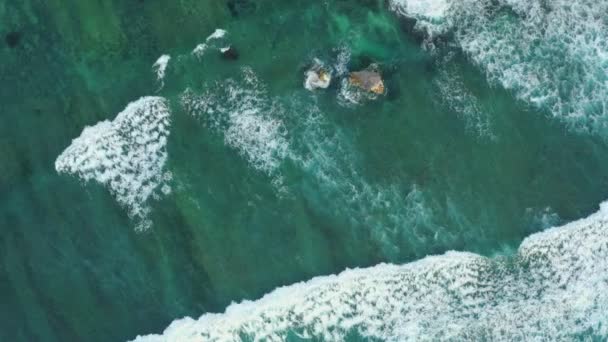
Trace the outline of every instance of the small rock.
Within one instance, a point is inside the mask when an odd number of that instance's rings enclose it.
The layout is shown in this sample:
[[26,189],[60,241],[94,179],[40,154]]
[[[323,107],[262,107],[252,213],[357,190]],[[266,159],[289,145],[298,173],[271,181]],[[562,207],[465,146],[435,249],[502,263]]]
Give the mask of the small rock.
[[350,84],[351,84],[362,89],[379,95],[384,94],[385,90],[383,79],[378,71],[374,70],[376,68],[370,68],[360,71],[352,72],[350,73],[349,80]]
[[221,48],[220,51],[221,53],[223,58],[227,60],[238,60],[239,56],[239,54],[237,50],[233,47],[231,46],[227,46],[229,47]]
[[326,70],[321,62],[317,59],[315,59],[315,63],[313,64],[312,68],[305,73],[304,87],[309,90],[314,90],[319,88],[324,89],[328,88],[331,82],[331,76],[330,72]]
[[331,81],[331,77],[328,72],[324,70],[316,71],[310,70],[306,72],[306,77],[304,87],[309,90],[312,90],[320,88],[325,89],[329,87]]

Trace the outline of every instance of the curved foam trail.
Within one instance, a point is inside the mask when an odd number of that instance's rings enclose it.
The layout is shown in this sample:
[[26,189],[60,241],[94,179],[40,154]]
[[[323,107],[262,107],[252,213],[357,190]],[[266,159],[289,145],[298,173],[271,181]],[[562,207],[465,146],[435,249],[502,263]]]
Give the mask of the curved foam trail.
[[468,55],[472,62],[481,67],[490,81],[514,92],[521,100],[545,109],[575,128],[603,134],[608,126],[608,25],[603,14],[608,13],[608,1],[604,0],[459,0],[392,0],[391,7],[399,13],[417,20],[416,27],[430,35],[429,47],[433,47],[432,38],[441,33],[452,32],[457,45]]
[[283,341],[289,333],[305,338],[315,338],[330,341],[344,339],[347,334],[355,331],[365,337],[391,341],[462,340],[485,340],[500,341],[523,340],[570,340],[586,336],[599,338],[608,336],[608,203],[603,203],[599,212],[587,218],[531,236],[522,243],[516,255],[509,258],[489,259],[475,254],[451,252],[444,255],[427,257],[419,261],[399,266],[383,264],[371,268],[348,270],[336,275],[321,277],[275,290],[257,301],[247,301],[229,306],[224,314],[205,314],[197,320],[186,318],[174,321],[161,335],[138,336],[135,341],[229,341],[254,340]]
[[85,128],[79,137],[73,140],[71,145],[56,159],[55,166],[57,172],[74,175],[85,181],[93,180],[107,187],[118,202],[127,209],[130,216],[138,221],[137,229],[146,229],[152,224],[147,218],[149,209],[146,203],[158,188],[164,195],[172,191],[167,183],[171,174],[163,172],[167,156],[166,143],[169,135],[170,115],[167,101],[161,97],[143,97],[131,103],[111,121],[106,120]]
[[243,68],[243,79],[238,82],[232,79],[226,80],[220,84],[216,84],[209,87],[201,94],[195,94],[188,90],[181,96],[182,104],[190,114],[198,118],[208,127],[223,134],[225,143],[239,152],[249,163],[252,167],[270,175],[274,175],[288,153],[289,147],[286,128],[280,118],[282,110],[267,94],[263,84],[257,78],[251,69]]
[[165,55],[160,56],[156,62],[154,63],[153,68],[157,76],[157,80],[162,81],[163,81],[165,76],[167,67],[169,62],[171,58],[170,56],[165,54]]

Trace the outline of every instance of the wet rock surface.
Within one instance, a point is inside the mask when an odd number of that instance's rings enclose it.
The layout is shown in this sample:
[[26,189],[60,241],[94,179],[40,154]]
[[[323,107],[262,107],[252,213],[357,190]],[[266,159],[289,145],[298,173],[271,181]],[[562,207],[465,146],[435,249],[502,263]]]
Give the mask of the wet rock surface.
[[320,60],[315,58],[313,64],[310,69],[305,72],[305,76],[304,87],[309,90],[322,89],[328,88],[331,82],[332,78],[331,72],[329,68]]
[[379,71],[374,68],[368,68],[368,69],[359,71],[351,72],[349,76],[349,80],[350,84],[366,91],[377,94],[383,94],[385,90],[384,82],[381,75]]

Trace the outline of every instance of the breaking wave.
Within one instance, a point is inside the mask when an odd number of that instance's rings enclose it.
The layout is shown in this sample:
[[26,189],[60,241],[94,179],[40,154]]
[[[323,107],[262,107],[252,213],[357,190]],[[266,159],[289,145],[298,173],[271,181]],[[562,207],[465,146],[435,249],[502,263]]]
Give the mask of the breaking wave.
[[496,83],[512,91],[521,100],[547,110],[551,114],[578,130],[604,134],[608,125],[608,22],[605,15],[608,11],[608,0],[557,0],[553,1],[535,0],[391,0],[391,6],[396,12],[416,20],[416,28],[428,35],[425,46],[434,48],[435,37],[450,37],[461,48],[471,61],[482,69],[491,83]]
[[277,289],[257,301],[247,301],[229,306],[224,314],[205,314],[197,320],[186,318],[174,321],[161,335],[138,336],[134,341],[283,341],[290,336],[302,339],[343,340],[352,335],[391,341],[461,340],[526,341],[608,338],[608,206],[605,202],[598,212],[586,218],[527,237],[513,256],[491,259],[470,253],[450,252],[400,266],[384,264],[365,269],[347,270],[338,275],[318,277],[308,281]]
[[[160,335],[138,336],[135,341],[282,341],[288,339],[343,340],[358,336],[389,341],[454,340],[552,340],[599,339],[608,338],[608,203],[604,203],[598,212],[584,219],[525,238],[515,255],[490,259],[473,253],[451,252],[403,265],[382,264],[370,268],[350,270],[277,289],[260,299],[231,305],[221,314],[206,313],[198,319],[187,318],[176,320]],[[417,21],[416,28],[427,35],[425,47],[437,50],[436,38],[452,40],[486,75],[489,81],[510,90],[522,101],[540,107],[575,128],[596,132],[605,132],[608,97],[608,33],[606,19],[596,13],[607,13],[607,1],[586,1],[450,0],[392,0],[394,10]],[[353,217],[353,223],[368,226],[387,247],[398,242],[393,234],[404,227],[414,227],[433,215],[409,215],[428,212],[423,191],[415,186],[406,194],[399,188],[374,186],[358,173],[356,159],[346,137],[313,112],[299,113],[298,117],[309,117],[307,122],[294,125],[301,136],[287,136],[289,124],[270,110],[280,108],[257,86],[242,90],[229,81],[217,86],[227,93],[217,98],[199,95],[196,102],[186,92],[183,103],[212,127],[219,127],[228,145],[236,149],[257,169],[273,173],[286,158],[296,163],[316,180],[339,207]],[[488,133],[490,123],[482,114],[475,98],[446,67],[437,85],[448,106],[465,116],[470,129]],[[548,210],[530,217],[542,227],[560,220]],[[225,108],[226,103],[237,104],[237,110]]]
[[[400,266],[383,264],[371,268],[350,270],[278,289],[258,300],[233,304],[222,314],[205,314],[197,320],[187,318],[174,321],[162,335],[139,336],[135,341],[199,341],[284,340],[293,336],[303,339],[342,340],[354,335],[391,341],[452,339],[457,340],[558,340],[608,336],[608,204],[604,203],[599,212],[587,218],[528,237],[512,257],[491,259],[470,253],[452,252]],[[595,131],[605,131],[608,100],[608,32],[605,18],[596,14],[608,11],[607,1],[597,1],[438,0],[392,0],[392,6],[397,12],[417,20],[416,28],[428,34],[427,47],[434,48],[434,37],[451,35],[467,56],[482,69],[490,81],[513,91],[519,99],[542,108],[575,127]],[[294,123],[286,115],[286,104],[275,101],[250,69],[243,69],[241,80],[230,79],[211,84],[198,94],[189,89],[180,96],[183,108],[217,133],[254,168],[280,180],[280,167],[287,158],[298,165],[325,189],[324,199],[335,199],[335,207],[328,203],[328,210],[337,209],[353,217],[353,223],[368,227],[387,249],[400,247],[395,237],[403,227],[415,229],[419,222],[430,219],[422,190],[414,186],[408,193],[397,187],[373,185],[358,173],[355,153],[347,138],[334,128],[313,112],[300,114],[310,121]],[[128,105],[114,120],[87,127],[57,159],[56,170],[105,185],[143,229],[149,226],[147,200],[158,190],[170,192],[164,167],[167,158],[166,145],[170,122],[168,105],[162,97],[146,97]],[[472,129],[487,130],[474,95],[462,91],[465,87],[445,69],[438,86],[443,98],[455,111],[469,114]],[[220,40],[226,32],[218,30],[192,52],[201,57],[211,41]],[[154,66],[162,81],[167,61]],[[303,135],[289,136],[291,124],[298,129]]]
[[111,121],[106,120],[84,129],[79,137],[73,140],[71,145],[56,159],[55,166],[57,172],[74,175],[85,181],[93,180],[107,187],[120,205],[126,207],[130,216],[138,221],[137,229],[147,229],[152,223],[147,219],[150,210],[146,203],[159,188],[162,194],[168,194],[171,190],[168,184],[172,174],[163,171],[167,157],[166,145],[169,134],[170,112],[167,101],[160,97],[144,97],[131,103]]
[[228,31],[221,29],[218,28],[210,35],[206,38],[205,43],[198,44],[193,50],[192,54],[201,59],[209,48],[213,48],[217,49],[217,46],[213,45],[215,41],[222,40],[226,35]]

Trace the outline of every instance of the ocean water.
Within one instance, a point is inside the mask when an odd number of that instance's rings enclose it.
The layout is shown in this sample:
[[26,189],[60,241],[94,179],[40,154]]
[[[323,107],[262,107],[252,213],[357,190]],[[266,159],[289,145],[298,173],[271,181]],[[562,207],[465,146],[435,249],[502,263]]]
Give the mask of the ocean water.
[[[251,0],[156,2],[0,1],[0,104],[0,340],[17,341],[235,341],[602,340],[608,338],[608,226],[604,202],[608,197],[608,1],[438,0],[279,1]],[[348,72],[365,68],[376,63],[387,88],[385,95],[371,97],[348,86]],[[304,86],[307,70],[320,63],[333,75],[329,88],[310,91]],[[238,52],[229,59],[221,55],[230,47]]]

